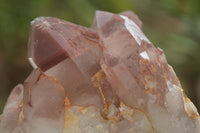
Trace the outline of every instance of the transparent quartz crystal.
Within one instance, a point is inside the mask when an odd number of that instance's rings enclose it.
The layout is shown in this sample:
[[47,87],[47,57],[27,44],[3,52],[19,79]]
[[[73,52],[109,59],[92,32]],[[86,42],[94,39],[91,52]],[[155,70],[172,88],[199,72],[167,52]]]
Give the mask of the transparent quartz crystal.
[[95,17],[93,25],[89,28],[83,27],[60,19],[49,17],[41,17],[37,18],[31,22],[31,28],[29,40],[29,60],[34,69],[22,85],[17,85],[13,90],[9,97],[3,113],[0,117],[0,132],[5,133],[42,133],[46,132],[51,133],[200,133],[200,119],[196,108],[184,93],[177,77],[171,66],[167,62],[163,51],[159,48],[154,47],[141,30],[143,24],[136,15],[130,11],[126,11],[119,14],[115,14],[101,11],[97,11]]

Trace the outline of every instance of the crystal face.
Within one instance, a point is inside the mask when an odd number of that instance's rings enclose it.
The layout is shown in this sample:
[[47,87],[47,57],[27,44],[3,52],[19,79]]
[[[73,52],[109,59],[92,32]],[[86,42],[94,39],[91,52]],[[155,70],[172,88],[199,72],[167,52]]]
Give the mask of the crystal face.
[[83,27],[60,19],[48,17],[40,17],[31,22],[31,29],[29,43],[29,56],[28,58],[34,69],[33,71],[25,81],[23,85],[17,85],[13,90],[9,97],[4,109],[3,113],[0,117],[0,132],[5,133],[42,133],[46,132],[51,133],[170,133],[200,133],[200,119],[196,108],[184,93],[177,77],[171,66],[167,62],[164,54],[162,50],[153,46],[141,30],[142,23],[136,15],[132,12],[128,11],[117,14],[101,11],[97,11],[95,15],[94,23],[91,28]]

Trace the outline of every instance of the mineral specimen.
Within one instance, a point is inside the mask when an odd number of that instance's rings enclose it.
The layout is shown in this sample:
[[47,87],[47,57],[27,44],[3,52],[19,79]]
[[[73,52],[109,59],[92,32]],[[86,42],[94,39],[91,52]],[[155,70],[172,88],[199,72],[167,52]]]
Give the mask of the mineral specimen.
[[30,76],[25,80],[23,85],[17,85],[13,90],[9,97],[4,109],[3,113],[0,117],[0,132],[3,133],[106,133],[200,133],[200,118],[195,106],[185,95],[179,82],[172,68],[167,62],[164,54],[162,50],[154,47],[141,30],[142,23],[134,13],[128,11],[118,14],[108,13],[110,12],[96,11],[94,23],[91,28],[82,27],[60,19],[48,17],[40,17],[32,21],[29,44],[29,56],[28,58],[34,69]]

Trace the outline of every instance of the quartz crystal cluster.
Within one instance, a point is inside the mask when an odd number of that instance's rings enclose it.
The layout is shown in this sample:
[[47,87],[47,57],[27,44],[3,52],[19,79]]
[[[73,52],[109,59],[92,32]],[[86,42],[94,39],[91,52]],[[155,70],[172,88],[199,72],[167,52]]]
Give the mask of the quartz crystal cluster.
[[49,17],[41,17],[37,18],[31,22],[31,29],[29,41],[29,60],[34,69],[22,85],[17,85],[13,90],[10,95],[0,118],[0,133],[200,133],[200,119],[196,108],[191,101],[187,98],[182,89],[178,79],[172,68],[167,62],[164,54],[162,50],[154,47],[141,30],[142,23],[134,13],[128,11],[117,14],[101,11],[97,11],[95,17],[93,25],[89,28],[77,25],[60,19]]

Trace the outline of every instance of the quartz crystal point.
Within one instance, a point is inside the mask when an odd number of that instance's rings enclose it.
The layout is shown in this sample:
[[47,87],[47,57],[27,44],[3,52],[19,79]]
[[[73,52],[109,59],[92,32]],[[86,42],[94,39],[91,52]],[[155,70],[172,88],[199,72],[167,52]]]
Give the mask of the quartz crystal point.
[[115,14],[101,11],[97,11],[95,15],[94,23],[91,28],[82,27],[60,19],[48,17],[40,17],[32,21],[29,42],[29,60],[34,69],[30,76],[25,80],[23,85],[19,85],[15,87],[9,97],[4,109],[3,113],[0,117],[0,133],[42,133],[46,132],[51,133],[200,133],[200,119],[196,108],[191,101],[187,98],[182,89],[178,79],[172,68],[167,62],[164,54],[162,50],[154,47],[141,30],[142,23],[136,15],[130,11],[126,11],[119,14]]

